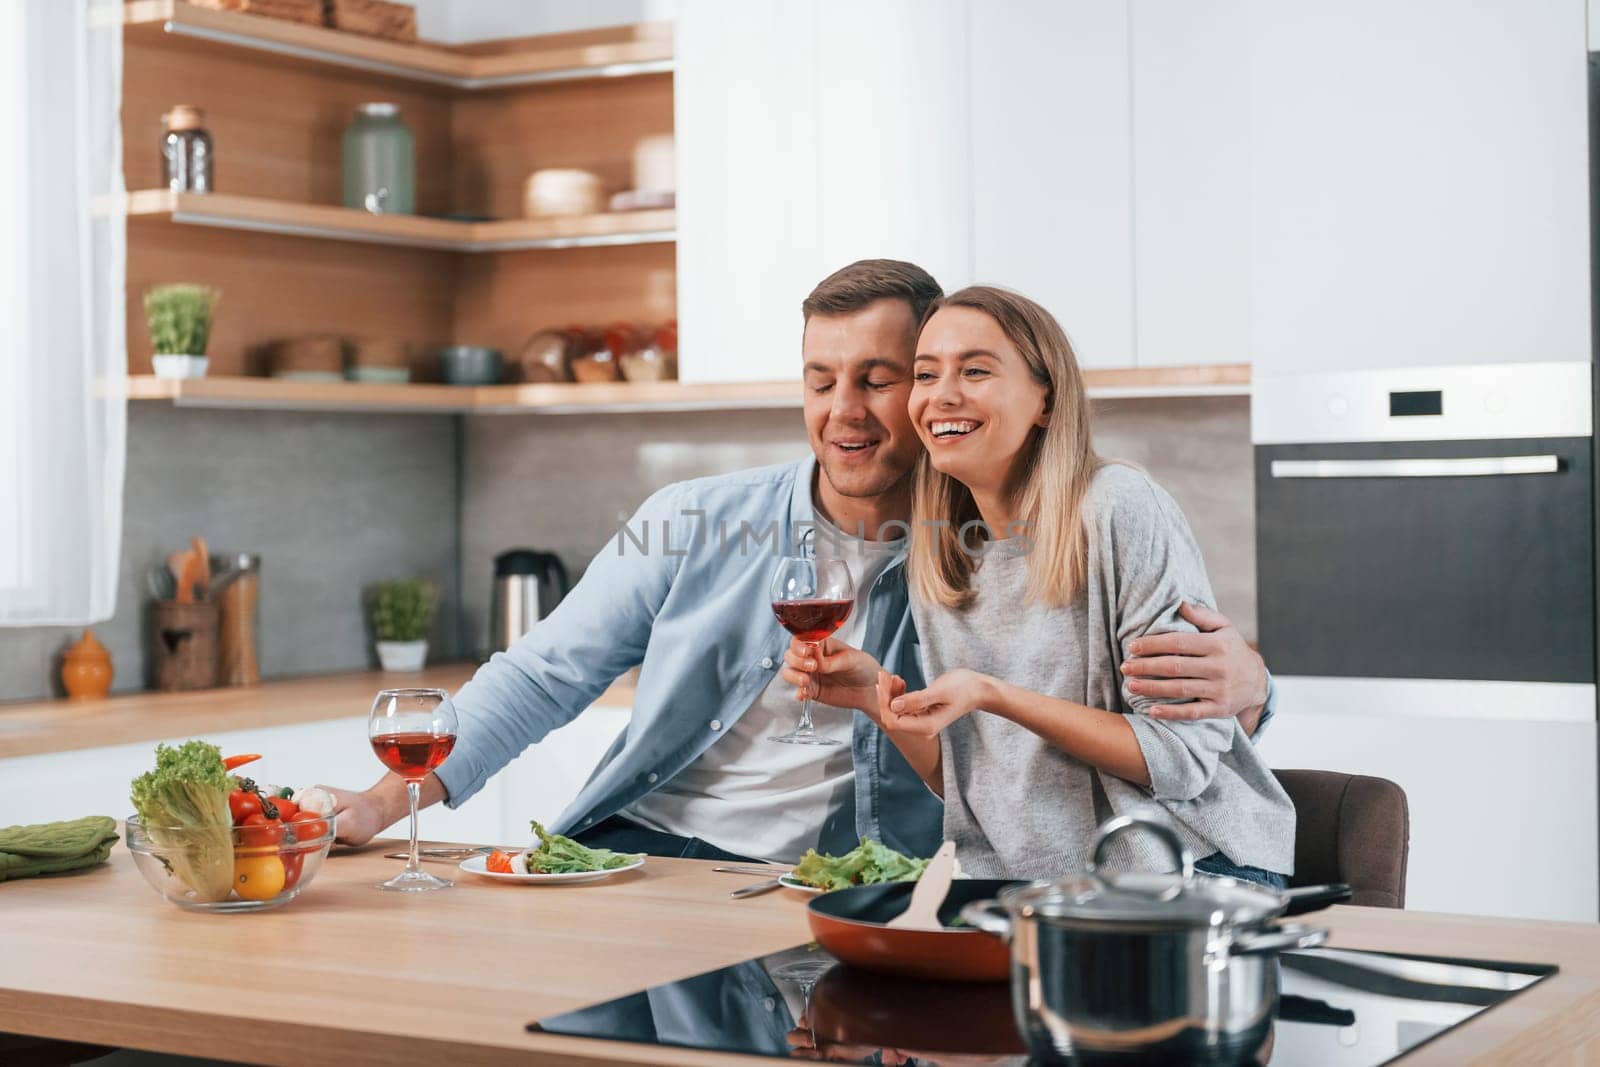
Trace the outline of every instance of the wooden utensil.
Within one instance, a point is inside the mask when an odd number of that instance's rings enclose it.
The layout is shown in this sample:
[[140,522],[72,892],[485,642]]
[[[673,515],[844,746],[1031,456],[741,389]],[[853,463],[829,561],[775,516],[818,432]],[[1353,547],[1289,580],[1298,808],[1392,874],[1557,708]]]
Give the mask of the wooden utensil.
[[200,577],[200,565],[192,548],[171,553],[168,558],[168,566],[172,569],[177,582],[175,601],[179,604],[191,604],[195,602],[195,587]]
[[192,554],[197,558],[197,573],[198,597],[202,600],[209,599],[212,576],[210,565],[210,558],[207,543],[202,537],[196,536],[191,538],[190,544]]
[[946,840],[929,862],[914,888],[910,902],[905,911],[890,920],[887,925],[892,928],[939,930],[943,928],[937,914],[949,891],[955,868],[955,842]]

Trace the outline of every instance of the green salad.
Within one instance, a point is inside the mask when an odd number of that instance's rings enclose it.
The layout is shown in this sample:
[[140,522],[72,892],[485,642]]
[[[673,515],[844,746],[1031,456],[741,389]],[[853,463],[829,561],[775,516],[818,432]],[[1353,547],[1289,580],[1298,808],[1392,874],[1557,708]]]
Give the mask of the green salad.
[[538,820],[532,820],[531,827],[541,842],[539,847],[525,854],[526,872],[530,874],[557,874],[591,872],[614,869],[634,863],[642,858],[641,854],[620,853],[607,849],[586,847],[566,836],[550,833]]
[[849,886],[901,881],[914,881],[921,876],[929,860],[910,858],[871,839],[863,839],[858,847],[843,855],[836,857],[809,850],[790,874],[795,880],[827,890],[841,889]]

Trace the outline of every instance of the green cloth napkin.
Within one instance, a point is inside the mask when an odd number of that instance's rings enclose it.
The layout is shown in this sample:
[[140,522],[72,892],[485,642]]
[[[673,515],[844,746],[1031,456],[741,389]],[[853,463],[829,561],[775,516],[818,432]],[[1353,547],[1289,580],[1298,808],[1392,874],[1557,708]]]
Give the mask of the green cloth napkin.
[[75,870],[105,862],[117,837],[115,819],[103,816],[89,816],[81,819],[37,825],[0,828],[0,881]]

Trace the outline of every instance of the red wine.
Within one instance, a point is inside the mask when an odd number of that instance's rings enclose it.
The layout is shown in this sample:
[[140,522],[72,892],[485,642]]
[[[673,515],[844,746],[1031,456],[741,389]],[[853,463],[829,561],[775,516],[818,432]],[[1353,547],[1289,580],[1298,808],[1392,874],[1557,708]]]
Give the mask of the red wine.
[[454,734],[438,735],[425,732],[410,732],[372,736],[371,744],[379,759],[391,770],[406,780],[420,780],[441,764],[452,751],[456,738]]
[[807,599],[801,600],[772,602],[773,611],[781,625],[792,634],[806,642],[819,642],[839,629],[849,617],[853,604],[852,599]]

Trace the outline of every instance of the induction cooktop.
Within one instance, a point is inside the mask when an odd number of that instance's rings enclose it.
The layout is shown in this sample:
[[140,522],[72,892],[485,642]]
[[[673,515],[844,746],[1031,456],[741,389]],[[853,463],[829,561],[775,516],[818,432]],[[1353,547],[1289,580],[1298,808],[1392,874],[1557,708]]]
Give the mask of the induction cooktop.
[[[1014,1024],[1008,984],[954,984],[888,977],[846,967],[813,944],[760,957],[530,1024],[531,1031],[812,1061],[940,1067],[1028,1064],[1025,1047]],[[1281,994],[1273,1032],[1252,1063],[1277,1067],[1370,1067],[1387,1063],[1556,972],[1554,966],[1413,956],[1323,948],[1281,954]]]

